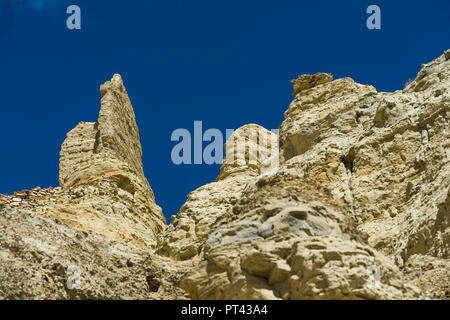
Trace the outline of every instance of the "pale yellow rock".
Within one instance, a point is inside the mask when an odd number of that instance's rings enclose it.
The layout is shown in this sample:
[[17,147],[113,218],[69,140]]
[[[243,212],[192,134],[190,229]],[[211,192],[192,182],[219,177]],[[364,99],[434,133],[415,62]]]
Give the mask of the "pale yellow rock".
[[295,95],[305,90],[307,90],[319,85],[327,83],[332,81],[334,77],[330,74],[326,73],[316,73],[318,74],[311,75],[307,74],[299,76],[298,78],[291,81],[293,84],[294,90],[293,95]]
[[[287,299],[402,299],[445,296],[439,283],[422,286],[411,280],[411,274],[403,274],[401,270],[413,255],[448,261],[450,244],[450,135],[449,129],[450,87],[450,62],[446,54],[423,66],[416,79],[403,90],[390,93],[378,93],[373,87],[359,84],[348,78],[316,83],[313,77],[305,77],[296,83],[296,97],[285,114],[285,120],[280,127],[280,168],[267,177],[254,177],[245,187],[238,202],[214,223],[204,245],[202,261],[180,284],[194,299],[220,299],[273,297]],[[441,279],[450,272],[447,263],[439,263],[442,276],[433,275],[431,279]],[[376,281],[372,280],[378,271],[382,276]]]
[[271,148],[277,144],[277,135],[257,125],[251,124],[240,128],[232,134],[226,144],[226,150],[227,154],[216,182],[205,185],[190,193],[186,202],[181,208],[178,214],[174,217],[171,225],[161,233],[158,239],[157,253],[179,260],[185,260],[200,254],[203,248],[203,244],[217,218],[225,214],[240,197],[243,189],[250,180],[266,170],[277,168],[278,148]]
[[[0,298],[44,298],[40,289],[43,282],[49,298],[95,298],[250,299],[448,299],[450,268],[450,61],[448,50],[442,56],[423,66],[417,77],[402,90],[390,93],[378,92],[373,86],[358,84],[348,78],[333,80],[329,74],[305,75],[294,81],[295,97],[285,114],[278,136],[257,125],[246,125],[235,132],[226,143],[226,155],[217,180],[191,192],[170,226],[164,227],[164,219],[142,170],[139,136],[132,108],[119,75],[101,87],[102,105],[98,123],[81,123],[69,133],[61,151],[60,172],[61,189],[49,189],[27,193],[26,201],[14,202],[12,197],[1,196],[0,216],[6,233],[0,242],[0,270],[9,277],[0,283]],[[57,280],[42,281],[35,276],[51,278],[53,267],[76,260],[84,262],[89,272],[90,289],[69,297]],[[109,281],[121,279],[106,288],[94,272],[101,272]],[[30,202],[35,207],[32,212],[23,210]],[[17,270],[33,270],[17,276]],[[57,219],[40,217],[37,213]],[[272,142],[266,144],[263,136]]]
[[83,231],[90,231],[149,251],[156,244],[156,236],[165,226],[165,220],[160,207],[156,205],[153,192],[143,172],[141,147],[138,128],[136,124],[135,115],[120,75],[115,74],[112,79],[101,86],[102,99],[98,122],[92,123],[81,122],[76,128],[69,132],[62,146],[60,156],[60,185],[64,188],[70,188],[77,196],[76,200],[58,200],[54,206],[43,208],[43,214],[57,218],[71,226]]
[[450,259],[440,259],[432,256],[418,255],[412,255],[405,264],[404,271],[407,280],[409,280],[411,284],[418,287],[423,291],[428,293],[428,297],[432,299],[446,300],[450,300]]
[[[93,233],[82,232],[70,227],[56,219],[49,218],[28,210],[15,208],[11,209],[0,209],[0,224],[2,228],[0,235],[0,300],[123,300],[188,299],[187,294],[176,284],[183,276],[183,270],[189,270],[189,264],[175,265],[168,259],[104,237]],[[76,268],[80,281],[79,286],[71,291],[67,285],[69,278],[76,273],[68,273],[69,268]]]
[[443,55],[432,62],[423,66],[417,77],[405,90],[392,93],[377,93],[373,88],[354,84],[351,80],[340,79],[298,95],[286,113],[286,119],[280,128],[281,150],[285,163],[282,171],[298,174],[330,187],[334,198],[348,205],[354,218],[358,222],[360,231],[369,235],[369,243],[385,253],[394,255],[401,265],[412,254],[419,253],[449,258],[449,218],[447,202],[450,185],[449,160],[450,141],[449,118],[450,98],[449,94],[450,74],[450,63]]
[[235,131],[230,137],[226,143],[225,147],[226,155],[220,170],[220,173],[216,181],[223,180],[230,176],[245,174],[251,176],[255,176],[278,168],[279,162],[279,154],[278,137],[275,133],[271,132],[260,126],[255,124],[248,124]]

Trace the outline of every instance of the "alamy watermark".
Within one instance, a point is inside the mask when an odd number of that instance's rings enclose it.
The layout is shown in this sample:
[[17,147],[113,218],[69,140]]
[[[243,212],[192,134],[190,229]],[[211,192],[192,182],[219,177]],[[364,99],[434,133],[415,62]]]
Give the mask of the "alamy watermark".
[[66,285],[69,290],[81,289],[81,271],[79,267],[77,266],[72,265],[67,268],[67,269],[66,273],[67,277]]
[[[182,128],[178,128],[171,133],[171,142],[179,142],[172,148],[171,155],[171,160],[176,165],[189,165],[193,164],[197,165],[204,164],[210,165],[215,164],[236,164],[263,165],[269,168],[277,167],[279,162],[278,155],[279,144],[278,139],[278,129],[273,129],[268,131],[258,126],[249,126],[236,130],[230,129],[226,129],[224,135],[221,130],[213,128],[203,131],[203,125],[202,121],[194,121],[193,134],[188,129]],[[226,153],[226,157],[224,159],[224,153]]]

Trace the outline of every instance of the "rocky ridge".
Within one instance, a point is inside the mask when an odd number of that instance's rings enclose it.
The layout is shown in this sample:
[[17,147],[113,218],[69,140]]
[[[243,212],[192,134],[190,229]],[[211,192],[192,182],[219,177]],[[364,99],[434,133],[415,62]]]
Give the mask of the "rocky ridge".
[[[81,123],[69,133],[61,148],[60,163],[60,187],[42,190],[38,188],[0,197],[0,278],[0,298],[7,299],[187,299],[450,299],[450,91],[450,49],[443,55],[422,67],[417,77],[405,89],[390,93],[379,92],[372,86],[357,84],[351,78],[334,79],[330,74],[303,75],[294,81],[294,98],[279,129],[279,144],[263,143],[265,137],[272,141],[276,135],[257,125],[247,125],[237,130],[226,144],[226,155],[217,180],[190,193],[186,202],[168,227],[142,170],[142,152],[134,113],[122,81],[118,75],[101,87],[102,101],[98,123]],[[67,289],[67,269],[72,265],[82,266],[82,287],[76,291]]]
[[92,231],[100,235],[123,242],[144,250],[151,250],[156,244],[156,236],[166,225],[161,209],[156,203],[153,192],[143,172],[142,153],[138,130],[133,109],[120,75],[115,74],[112,79],[101,86],[101,107],[97,123],[82,122],[69,132],[61,148],[60,157],[60,186],[64,189],[70,189],[74,197],[59,199],[52,205],[37,209],[44,215],[57,218],[69,225],[83,231]]

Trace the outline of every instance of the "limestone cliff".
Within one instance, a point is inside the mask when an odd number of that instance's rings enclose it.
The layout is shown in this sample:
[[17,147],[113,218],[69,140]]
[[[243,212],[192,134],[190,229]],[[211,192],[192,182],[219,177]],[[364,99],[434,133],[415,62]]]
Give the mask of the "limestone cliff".
[[[240,128],[233,133],[226,145],[226,157],[216,181],[199,188],[188,195],[188,199],[177,215],[173,217],[171,225],[159,235],[157,253],[179,260],[185,260],[201,255],[204,243],[217,219],[225,215],[239,199],[245,186],[249,183],[265,169],[262,162],[271,157],[271,141],[276,140],[275,134],[255,124],[251,124]],[[250,157],[249,152],[261,153],[261,157],[254,155],[254,163],[250,163]],[[258,137],[265,141],[264,148],[257,143]],[[252,133],[256,139],[251,139]]]
[[[98,123],[81,122],[69,132],[61,148],[60,157],[59,188],[46,197],[46,193],[41,190],[27,191],[21,196],[25,199],[20,207],[30,208],[43,215],[55,218],[80,231],[92,232],[148,251],[156,245],[156,235],[166,227],[165,219],[160,208],[155,202],[154,194],[144,174],[141,158],[142,153],[138,129],[133,109],[120,76],[115,74],[112,79],[101,86],[100,90],[102,97]],[[20,196],[16,205],[21,205]],[[35,203],[31,208],[29,202]]]
[[[60,156],[60,188],[23,191],[10,196],[0,196],[0,221],[4,232],[0,233],[0,299],[65,298],[178,299],[450,299],[450,49],[435,60],[422,66],[417,78],[404,89],[392,93],[378,92],[373,86],[357,84],[350,78],[335,79],[329,74],[302,75],[294,81],[294,98],[276,135],[257,125],[247,125],[237,130],[226,143],[226,155],[217,180],[190,193],[187,200],[169,226],[165,226],[163,217],[143,172],[141,159],[142,153],[134,113],[121,79],[118,75],[101,87],[102,101],[98,123],[81,123],[67,135]],[[65,285],[67,268],[73,264],[83,266],[84,283],[79,290],[69,291]]]

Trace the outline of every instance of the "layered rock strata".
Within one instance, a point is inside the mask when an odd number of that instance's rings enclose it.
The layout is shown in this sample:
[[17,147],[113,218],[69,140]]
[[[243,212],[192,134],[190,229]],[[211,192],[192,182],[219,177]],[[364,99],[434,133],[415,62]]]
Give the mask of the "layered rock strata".
[[[0,298],[7,299],[89,299],[93,298],[134,299],[449,299],[450,265],[450,49],[443,55],[422,67],[417,77],[402,90],[390,93],[379,92],[372,86],[359,84],[348,78],[334,80],[330,74],[303,75],[293,81],[295,97],[285,114],[278,136],[257,125],[247,125],[237,130],[226,143],[226,155],[217,180],[190,193],[186,202],[167,228],[142,169],[142,153],[134,113],[121,79],[118,75],[101,87],[102,101],[98,123],[81,123],[67,135],[60,156],[60,187],[17,192],[10,196],[0,196]],[[82,287],[74,291],[67,288],[68,270],[73,265],[82,266]]]
[[36,211],[44,215],[56,218],[81,231],[91,231],[108,238],[123,242],[147,251],[151,250],[156,244],[156,235],[165,228],[166,224],[160,207],[156,204],[154,194],[143,172],[141,145],[134,112],[120,76],[116,74],[112,79],[101,86],[101,107],[97,123],[82,122],[69,132],[61,148],[60,157],[60,187],[71,192],[71,199],[58,199],[50,206],[37,207]]

